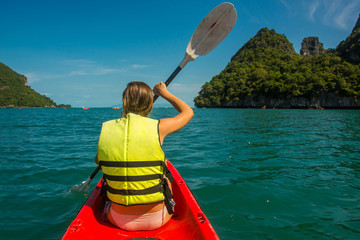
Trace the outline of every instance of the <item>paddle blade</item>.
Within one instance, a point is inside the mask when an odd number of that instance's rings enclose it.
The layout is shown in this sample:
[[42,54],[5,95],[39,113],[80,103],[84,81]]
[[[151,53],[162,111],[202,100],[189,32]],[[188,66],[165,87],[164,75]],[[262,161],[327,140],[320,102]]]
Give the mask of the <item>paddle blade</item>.
[[195,31],[187,47],[186,51],[186,55],[194,60],[196,57],[204,55],[208,53],[216,47],[230,32],[234,26],[236,22],[237,14],[233,4],[229,3],[222,3],[215,8],[204,18]]
[[70,192],[87,192],[89,189],[89,185],[91,181],[90,177],[85,181],[83,181],[80,185],[76,185],[72,187],[69,191]]

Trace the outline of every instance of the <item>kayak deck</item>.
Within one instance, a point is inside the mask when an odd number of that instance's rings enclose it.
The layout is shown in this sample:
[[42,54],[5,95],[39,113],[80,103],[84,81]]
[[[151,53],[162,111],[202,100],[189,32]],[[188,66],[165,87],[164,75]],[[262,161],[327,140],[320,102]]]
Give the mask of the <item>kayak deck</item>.
[[156,239],[180,239],[185,240],[219,239],[214,229],[196,201],[190,190],[181,176],[171,163],[168,160],[168,169],[172,172],[174,179],[172,186],[174,198],[176,203],[174,215],[167,224],[156,230],[148,231],[139,231],[133,232],[122,230],[107,222],[103,209],[104,202],[100,194],[101,186],[101,179],[94,189],[75,219],[70,225],[62,239],[67,240],[75,239],[78,240],[85,239],[89,240],[94,239],[118,240],[127,239],[149,239],[147,240]]

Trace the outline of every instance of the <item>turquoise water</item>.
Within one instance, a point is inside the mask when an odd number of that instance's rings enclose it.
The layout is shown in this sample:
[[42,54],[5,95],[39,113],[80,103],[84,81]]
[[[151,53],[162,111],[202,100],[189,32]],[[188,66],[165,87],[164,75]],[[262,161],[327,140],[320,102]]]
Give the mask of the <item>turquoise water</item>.
[[[360,239],[360,111],[222,109],[194,109],[195,115],[192,121],[183,129],[165,139],[164,148],[168,159],[172,161],[191,189],[221,239]],[[87,194],[71,193],[67,190],[86,179],[96,167],[93,160],[102,121],[119,117],[119,110],[107,109],[0,109],[0,163],[1,167],[0,194],[0,239],[60,239],[86,199]],[[175,115],[174,109],[154,109],[151,118],[162,118]],[[92,188],[101,174],[92,183]]]

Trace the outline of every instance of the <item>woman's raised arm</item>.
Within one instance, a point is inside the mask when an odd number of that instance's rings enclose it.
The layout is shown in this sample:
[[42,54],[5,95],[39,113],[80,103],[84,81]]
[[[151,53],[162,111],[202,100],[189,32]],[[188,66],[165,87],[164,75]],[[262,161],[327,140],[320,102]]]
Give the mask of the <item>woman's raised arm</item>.
[[179,114],[172,118],[168,118],[160,119],[159,130],[160,140],[161,144],[166,136],[180,129],[186,125],[190,121],[194,115],[193,110],[184,102],[180,99],[175,96],[168,91],[165,84],[162,82],[155,85],[154,90],[154,94],[158,95],[168,101],[179,113]]

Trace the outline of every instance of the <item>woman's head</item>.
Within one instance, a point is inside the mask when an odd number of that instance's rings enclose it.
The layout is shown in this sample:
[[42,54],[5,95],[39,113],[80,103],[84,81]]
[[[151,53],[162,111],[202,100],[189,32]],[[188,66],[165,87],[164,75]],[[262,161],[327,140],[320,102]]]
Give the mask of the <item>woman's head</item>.
[[146,83],[138,81],[134,81],[129,83],[128,82],[127,88],[124,90],[123,95],[123,113],[122,111],[123,116],[125,116],[129,113],[133,113],[138,114],[145,117],[149,115],[153,107],[153,95],[152,90]]

